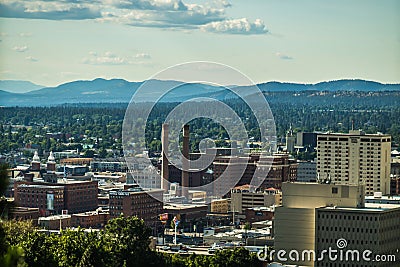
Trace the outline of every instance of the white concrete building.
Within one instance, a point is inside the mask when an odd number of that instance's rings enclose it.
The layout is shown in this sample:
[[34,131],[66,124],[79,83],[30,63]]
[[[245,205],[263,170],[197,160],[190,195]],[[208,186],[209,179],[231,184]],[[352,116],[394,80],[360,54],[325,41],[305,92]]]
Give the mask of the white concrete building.
[[347,134],[335,133],[318,134],[317,141],[317,148],[318,152],[317,159],[317,175],[320,180],[330,180],[336,183],[357,185],[358,184],[365,184],[366,195],[373,195],[374,192],[381,192],[385,195],[390,193],[390,164],[391,136],[380,134],[367,134],[358,130],[356,131],[351,131]]

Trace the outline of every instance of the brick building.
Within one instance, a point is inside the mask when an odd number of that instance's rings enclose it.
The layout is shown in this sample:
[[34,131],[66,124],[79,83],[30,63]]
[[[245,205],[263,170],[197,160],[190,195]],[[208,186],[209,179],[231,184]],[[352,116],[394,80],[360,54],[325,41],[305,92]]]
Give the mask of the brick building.
[[77,227],[79,226],[85,228],[103,228],[109,219],[109,213],[104,211],[97,210],[95,211],[91,211],[82,213],[72,214],[71,217],[71,226],[73,227]]
[[80,182],[74,181],[69,183],[64,184],[65,208],[69,213],[73,213],[89,211],[97,209],[98,205],[98,197],[97,199],[98,191],[98,181],[90,181]]
[[42,216],[52,214],[61,214],[62,210],[68,210],[68,213],[84,212],[97,209],[98,201],[97,197],[98,191],[98,186],[97,181],[82,181],[61,180],[62,182],[55,183],[35,182],[19,181],[14,184],[14,195],[16,204],[21,207],[39,208],[39,211]]
[[32,220],[33,225],[38,225],[39,211],[39,209],[37,208],[16,207],[15,207],[14,207],[11,214],[12,218],[16,220]]
[[[295,159],[290,159],[288,154],[283,153],[281,154],[274,154],[272,164],[267,161],[267,164],[271,164],[269,172],[266,178],[259,188],[264,189],[272,187],[279,189],[282,187],[282,182],[291,182],[296,181],[297,177],[297,172],[298,164]],[[258,167],[263,167],[263,162],[261,161],[258,163]]]
[[249,208],[245,210],[245,218],[246,222],[250,222],[251,223],[256,222],[269,220],[273,220],[274,216],[274,210],[273,208],[265,207],[256,207],[252,208]]
[[63,159],[60,159],[60,164],[61,166],[66,165],[83,165],[90,166],[91,161],[93,161],[93,158],[67,158]]
[[400,176],[393,176],[392,178],[391,176],[390,191],[390,195],[400,195]]
[[[297,175],[297,169],[298,165],[295,159],[289,159],[289,154],[281,153],[283,154],[275,154],[272,156],[266,157],[260,160],[260,156],[257,154],[252,154],[247,157],[234,157],[228,156],[218,157],[213,161],[214,173],[214,180],[218,179],[225,171],[228,166],[232,167],[228,174],[228,176],[236,178],[240,176],[239,182],[230,187],[250,184],[256,169],[261,168],[266,168],[270,167],[270,171],[264,181],[260,186],[261,190],[272,187],[280,189],[283,182],[290,181],[296,181]],[[221,186],[221,188],[228,188],[227,183],[217,183],[216,186]],[[214,188],[216,192],[223,191],[216,188]],[[245,169],[243,174],[239,171]]]
[[127,190],[117,190],[109,192],[109,201],[110,219],[118,217],[122,214],[125,216],[136,216],[139,218],[143,219],[148,226],[153,227],[155,226],[158,220],[158,215],[163,212],[163,203],[158,200],[163,198],[163,190],[159,189],[144,190],[140,188],[131,188]]

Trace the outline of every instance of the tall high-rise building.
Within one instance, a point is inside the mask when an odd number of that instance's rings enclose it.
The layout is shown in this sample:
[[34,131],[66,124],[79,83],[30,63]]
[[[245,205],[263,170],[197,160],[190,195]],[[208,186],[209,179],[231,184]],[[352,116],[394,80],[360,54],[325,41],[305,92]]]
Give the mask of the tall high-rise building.
[[318,151],[317,158],[317,175],[320,180],[329,180],[336,183],[347,184],[365,184],[366,195],[373,195],[374,192],[381,192],[384,194],[390,194],[390,160],[391,136],[382,134],[366,134],[360,130],[355,131],[351,130],[348,134],[334,133],[318,134],[317,141],[317,147]]

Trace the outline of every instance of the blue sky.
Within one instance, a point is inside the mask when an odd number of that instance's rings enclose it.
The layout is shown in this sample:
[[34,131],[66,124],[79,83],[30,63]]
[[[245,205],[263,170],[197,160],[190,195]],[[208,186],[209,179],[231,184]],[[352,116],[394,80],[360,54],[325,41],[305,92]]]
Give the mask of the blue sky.
[[271,80],[308,83],[346,78],[357,78],[389,83],[400,83],[400,1],[378,0],[326,1],[296,0],[204,1],[156,0],[26,1],[0,0],[0,79],[28,80],[41,85],[52,86],[69,81],[81,79],[108,78],[121,78],[133,81],[141,81],[172,65],[190,61],[213,61],[229,65],[241,71],[257,83]]

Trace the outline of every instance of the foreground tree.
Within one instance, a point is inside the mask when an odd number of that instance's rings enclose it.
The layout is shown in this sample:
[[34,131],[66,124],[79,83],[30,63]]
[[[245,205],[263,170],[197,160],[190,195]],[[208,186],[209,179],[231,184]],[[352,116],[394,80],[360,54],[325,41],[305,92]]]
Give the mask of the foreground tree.
[[0,219],[4,218],[7,219],[8,217],[11,206],[10,204],[4,196],[9,184],[8,169],[8,165],[6,164],[0,164]]
[[0,164],[0,266],[8,267],[15,266],[26,266],[23,259],[24,253],[23,249],[15,241],[11,240],[11,236],[10,231],[13,230],[3,219],[8,218],[9,210],[10,206],[8,202],[4,197],[4,194],[7,189],[9,180],[8,175],[8,165],[4,164]]
[[221,250],[217,251],[215,255],[211,258],[211,262],[210,266],[221,267],[227,267],[231,266],[242,267],[256,267],[261,266],[261,262],[257,258],[257,257],[254,253],[250,253],[246,248],[240,247],[241,248],[236,248],[232,250]]
[[112,256],[113,266],[160,266],[161,260],[159,256],[149,248],[150,241],[151,229],[146,226],[143,220],[136,217],[130,217],[126,218],[121,216],[110,221],[106,226],[104,233],[105,243],[108,247],[105,249],[108,251],[113,251]]
[[226,267],[230,266],[251,267],[261,266],[261,262],[257,259],[256,255],[243,248],[237,248],[233,250],[225,250],[217,251],[215,255],[186,255],[158,253],[149,248],[151,230],[145,225],[144,221],[135,217],[121,217],[109,221],[104,230],[87,232],[81,229],[63,231],[58,234],[49,234],[36,231],[30,222],[18,221],[1,221],[0,226],[0,266],[30,266],[37,267],[41,266],[52,267],[70,266],[85,267],[119,267],[131,266],[140,267],[144,266],[171,267]]

